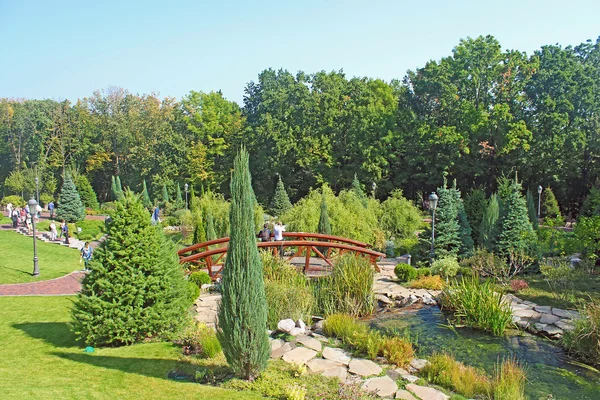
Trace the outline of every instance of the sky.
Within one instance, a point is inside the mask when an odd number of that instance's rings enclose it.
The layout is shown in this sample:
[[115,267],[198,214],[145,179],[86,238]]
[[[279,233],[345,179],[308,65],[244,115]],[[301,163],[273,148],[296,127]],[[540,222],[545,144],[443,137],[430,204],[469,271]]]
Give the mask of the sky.
[[122,87],[133,93],[181,98],[192,90],[207,92],[221,90],[228,99],[242,104],[245,86],[267,68],[284,69],[294,73],[300,70],[310,73],[343,69],[347,76],[366,76],[387,81],[404,78],[406,71],[424,66],[427,61],[449,56],[461,38],[492,34],[505,49],[514,49],[531,53],[542,46],[551,44],[574,45],[600,36],[600,0],[545,1],[531,0],[475,1],[468,0],[392,1],[375,0],[235,1],[230,0],[160,1],[107,0],[103,1],[56,1],[0,0],[0,98],[42,98],[75,100],[112,86]]

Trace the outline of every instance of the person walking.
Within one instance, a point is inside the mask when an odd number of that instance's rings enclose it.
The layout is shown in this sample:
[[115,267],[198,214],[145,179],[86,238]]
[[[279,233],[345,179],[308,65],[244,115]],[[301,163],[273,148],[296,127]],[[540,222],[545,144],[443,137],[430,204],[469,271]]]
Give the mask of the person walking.
[[[274,240],[276,241],[283,242],[283,232],[285,232],[285,227],[280,220],[275,224],[274,229]],[[280,256],[283,257],[283,243],[281,243],[280,248]]]
[[12,226],[15,230],[16,229],[18,228],[19,216],[19,212],[18,208],[14,208],[12,211],[11,220],[12,218]]
[[50,213],[50,219],[53,219],[55,207],[53,200],[48,203],[48,209]]
[[27,213],[26,208],[21,208],[20,211],[19,215],[20,215],[19,221],[21,225],[22,226],[26,226],[26,217]]
[[269,242],[271,239],[271,232],[268,228],[268,226],[265,222],[263,229],[257,234],[257,237],[261,239],[261,242]]
[[65,239],[64,242],[65,244],[69,245],[69,230],[68,225],[64,219],[61,225],[62,234],[63,234]]
[[7,215],[10,219],[12,216],[13,207],[12,203],[9,202],[6,206],[7,211],[8,213]]
[[26,219],[26,228],[27,226],[28,235],[31,235],[32,233],[32,218],[33,218],[32,214],[27,214]]
[[153,225],[155,225],[161,222],[160,217],[160,208],[157,206],[155,206],[155,207],[152,214],[151,220]]
[[54,220],[52,220],[50,225],[51,241],[56,241],[57,237],[57,228]]
[[92,258],[93,253],[93,249],[89,242],[85,242],[85,244],[81,251],[80,263],[84,262],[84,271],[89,271],[89,264]]

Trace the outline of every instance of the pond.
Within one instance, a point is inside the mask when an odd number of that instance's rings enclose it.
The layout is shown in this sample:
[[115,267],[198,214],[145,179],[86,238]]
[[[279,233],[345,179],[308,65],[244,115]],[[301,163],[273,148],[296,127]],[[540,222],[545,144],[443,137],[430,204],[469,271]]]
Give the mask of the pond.
[[369,321],[373,327],[390,333],[402,335],[408,334],[417,344],[418,355],[425,358],[434,352],[446,352],[454,355],[456,359],[468,365],[481,368],[491,375],[499,360],[514,357],[525,366],[527,377],[526,394],[530,400],[549,399],[572,400],[600,400],[600,373],[591,368],[586,367],[569,358],[562,349],[547,339],[516,331],[504,337],[495,337],[482,332],[466,328],[452,328],[447,325],[447,320],[439,308],[429,306],[409,309],[387,314],[383,314]]

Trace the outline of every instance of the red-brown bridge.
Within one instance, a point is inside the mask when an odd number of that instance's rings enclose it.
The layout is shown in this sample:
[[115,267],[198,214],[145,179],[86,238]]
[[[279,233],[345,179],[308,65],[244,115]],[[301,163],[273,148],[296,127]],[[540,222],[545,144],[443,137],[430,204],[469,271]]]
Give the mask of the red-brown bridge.
[[[294,248],[294,253],[283,257],[293,264],[302,265],[305,274],[321,272],[328,267],[332,267],[334,258],[350,252],[356,255],[368,258],[372,266],[378,271],[380,270],[377,264],[379,258],[385,257],[385,254],[370,249],[370,245],[355,240],[328,235],[315,233],[291,232],[283,232],[284,238],[290,240],[265,242],[258,242],[257,247],[270,249],[275,254],[286,254],[284,248]],[[180,263],[194,263],[201,269],[207,269],[210,276],[213,281],[221,277],[224,263],[224,258],[228,250],[229,236],[218,239],[196,244],[179,250]]]

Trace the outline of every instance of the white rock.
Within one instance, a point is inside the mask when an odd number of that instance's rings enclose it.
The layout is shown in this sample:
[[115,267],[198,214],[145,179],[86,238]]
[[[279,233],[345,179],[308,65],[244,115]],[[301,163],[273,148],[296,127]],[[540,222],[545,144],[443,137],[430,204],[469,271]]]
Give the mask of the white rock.
[[382,372],[382,368],[378,365],[372,361],[364,359],[360,359],[354,358],[349,363],[349,372],[357,375],[364,376],[368,376],[377,375]]
[[277,326],[279,330],[289,333],[291,329],[295,328],[296,324],[295,323],[292,319],[284,319],[286,320],[281,320],[279,321]]
[[323,358],[335,361],[345,365],[348,365],[352,357],[346,351],[337,348],[325,347],[322,353]]
[[298,347],[288,352],[283,355],[283,359],[285,362],[297,364],[303,364],[315,357],[317,353],[316,351],[303,347]]
[[419,398],[423,400],[448,400],[449,396],[446,395],[442,392],[433,388],[421,386],[414,384],[409,384],[405,387]]
[[301,328],[295,327],[294,327],[288,331],[289,334],[293,336],[304,335],[306,332],[306,330]]
[[272,352],[278,349],[284,345],[286,343],[281,339],[275,339],[271,340],[271,348]]
[[380,397],[390,397],[395,394],[398,389],[397,385],[389,376],[383,376],[385,377],[371,378],[366,380],[362,386],[364,390],[375,393]]
[[297,327],[304,330],[306,329],[306,324],[302,321],[304,320],[300,319],[296,322],[296,327]]

